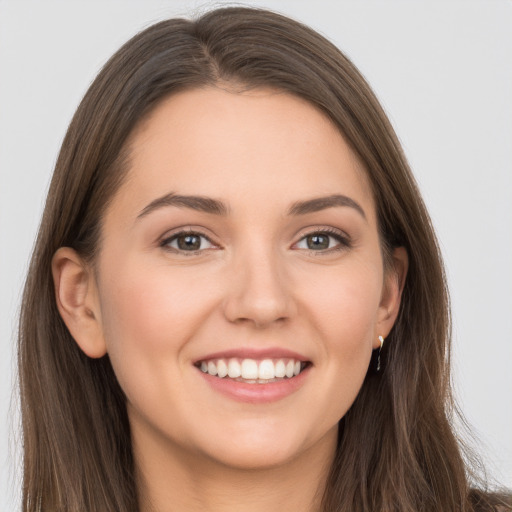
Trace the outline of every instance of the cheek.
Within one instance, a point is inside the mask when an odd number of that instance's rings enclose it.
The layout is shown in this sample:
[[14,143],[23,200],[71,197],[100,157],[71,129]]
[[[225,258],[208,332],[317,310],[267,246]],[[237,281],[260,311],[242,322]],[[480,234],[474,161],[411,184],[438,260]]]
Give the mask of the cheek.
[[202,281],[191,279],[190,272],[171,272],[165,266],[147,265],[144,260],[126,259],[116,264],[105,263],[102,270],[103,277],[100,292],[103,328],[108,352],[120,381],[126,376],[132,380],[135,374],[141,375],[145,372],[149,375],[163,363],[180,365],[184,349],[196,330],[210,310],[212,300],[207,292],[199,293],[197,287]]
[[[304,306],[305,317],[309,313],[307,320],[321,340],[318,344],[322,354],[321,358],[325,363],[322,367],[323,376],[330,391],[325,395],[339,406],[332,409],[335,416],[343,416],[357,395],[366,375],[376,334],[376,327],[382,288],[382,272],[378,261],[373,265],[356,261],[352,264],[317,276],[316,283],[318,292]],[[312,288],[305,286],[305,291]]]
[[363,340],[367,340],[371,343],[377,319],[382,287],[382,273],[378,265],[370,265],[360,262],[324,273],[314,281],[305,286],[304,292],[317,288],[317,293],[311,295],[307,302],[318,331],[324,333],[333,348],[359,349]]

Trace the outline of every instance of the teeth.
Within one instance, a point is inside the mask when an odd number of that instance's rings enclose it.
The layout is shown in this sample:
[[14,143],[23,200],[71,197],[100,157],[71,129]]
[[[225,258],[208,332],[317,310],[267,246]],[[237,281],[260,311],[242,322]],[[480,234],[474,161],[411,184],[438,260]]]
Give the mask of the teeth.
[[274,364],[271,360],[267,359],[262,361],[261,361],[259,366],[258,373],[258,378],[261,379],[266,379],[264,380],[273,379],[275,376],[275,371]]
[[228,376],[231,378],[239,378],[241,375],[241,367],[239,362],[235,359],[230,359],[228,363]]
[[280,378],[281,378],[285,377],[286,373],[286,367],[284,362],[282,361],[284,360],[280,360],[276,363],[275,368],[275,377]]
[[287,378],[291,378],[300,374],[303,368],[301,361],[292,359],[264,359],[259,361],[252,359],[242,359],[232,358],[228,360],[221,359],[202,361],[199,366],[202,372],[222,378],[227,377],[234,379],[242,379],[251,383],[258,383],[273,382],[278,379]]
[[258,365],[256,361],[251,359],[243,359],[241,367],[241,375],[243,379],[258,379]]
[[217,375],[217,369],[216,365],[213,361],[209,361],[208,363],[207,370],[209,374],[214,376]]
[[217,375],[221,378],[223,378],[227,376],[228,374],[228,367],[224,360],[218,360],[217,365]]
[[294,376],[294,362],[295,361],[291,360],[287,362],[286,367],[286,377],[290,378]]

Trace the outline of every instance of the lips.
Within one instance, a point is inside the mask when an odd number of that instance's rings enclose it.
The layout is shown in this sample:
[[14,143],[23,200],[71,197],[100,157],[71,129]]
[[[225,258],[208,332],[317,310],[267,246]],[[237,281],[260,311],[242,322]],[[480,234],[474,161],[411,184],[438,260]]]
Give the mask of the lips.
[[195,361],[195,366],[208,384],[215,390],[236,400],[254,403],[263,403],[282,399],[300,389],[312,365],[311,361],[299,354],[287,350],[235,350],[219,353],[211,354]]

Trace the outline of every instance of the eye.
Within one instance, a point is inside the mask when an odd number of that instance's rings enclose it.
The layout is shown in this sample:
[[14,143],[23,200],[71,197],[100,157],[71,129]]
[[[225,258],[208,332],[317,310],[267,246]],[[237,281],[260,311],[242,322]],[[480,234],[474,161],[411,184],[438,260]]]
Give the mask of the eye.
[[189,231],[182,231],[184,232],[177,233],[169,237],[162,241],[161,246],[167,248],[182,252],[195,252],[207,249],[210,249],[215,247],[213,243],[204,235],[200,233]]
[[336,232],[326,231],[318,231],[309,234],[300,239],[295,246],[295,248],[318,252],[334,250],[339,250],[350,246],[349,240],[344,236]]

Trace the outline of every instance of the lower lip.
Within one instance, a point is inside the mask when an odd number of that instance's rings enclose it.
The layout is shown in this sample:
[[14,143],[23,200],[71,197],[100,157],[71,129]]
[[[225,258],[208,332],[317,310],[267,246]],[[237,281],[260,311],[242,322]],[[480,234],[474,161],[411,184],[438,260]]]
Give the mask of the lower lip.
[[216,391],[236,401],[257,404],[274,402],[283,399],[297,391],[303,384],[309,373],[311,366],[308,366],[298,375],[292,378],[287,378],[266,384],[260,384],[256,383],[252,384],[242,382],[229,378],[220,378],[198,370],[207,383]]

